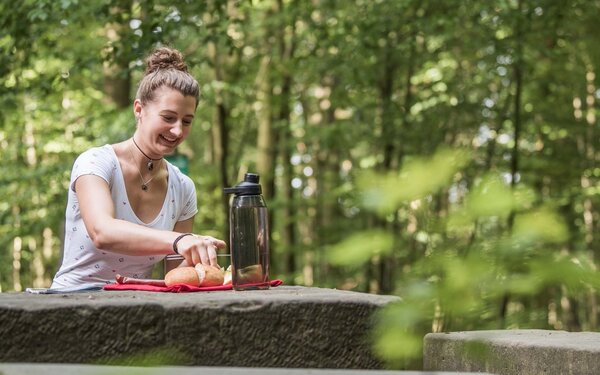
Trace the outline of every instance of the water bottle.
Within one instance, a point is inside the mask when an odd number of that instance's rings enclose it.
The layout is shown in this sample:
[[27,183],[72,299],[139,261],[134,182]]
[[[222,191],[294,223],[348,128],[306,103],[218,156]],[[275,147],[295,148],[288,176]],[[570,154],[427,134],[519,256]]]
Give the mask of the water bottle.
[[234,187],[224,188],[224,192],[228,194],[235,194],[231,203],[229,216],[230,226],[230,244],[232,275],[232,285],[234,290],[268,289],[270,285],[269,280],[269,242],[268,217],[267,208],[263,196],[258,174],[246,173],[243,180]]

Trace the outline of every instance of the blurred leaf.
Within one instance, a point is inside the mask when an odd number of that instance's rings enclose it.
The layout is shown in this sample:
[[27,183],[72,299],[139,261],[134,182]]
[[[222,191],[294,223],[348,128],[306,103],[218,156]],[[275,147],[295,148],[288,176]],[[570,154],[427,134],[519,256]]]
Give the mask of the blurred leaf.
[[455,173],[467,163],[469,154],[465,151],[456,149],[442,149],[429,158],[417,158],[407,161],[400,173],[376,174],[369,172],[361,174],[358,179],[358,185],[363,193],[363,202],[364,206],[383,215],[394,211],[403,203],[409,202],[435,192],[450,182]]
[[558,215],[547,208],[543,208],[535,211],[521,214],[516,216],[514,225],[513,234],[514,238],[521,242],[528,243],[542,242],[547,243],[557,243],[565,241],[568,237],[568,231],[563,219]]
[[372,335],[375,342],[375,351],[377,355],[390,361],[400,361],[412,358],[422,350],[422,338],[417,332],[422,321],[424,320],[423,311],[428,310],[433,313],[432,299],[430,295],[428,299],[424,294],[425,289],[421,288],[413,290],[422,298],[415,298],[415,295],[411,295],[410,299],[385,306],[385,307],[376,313],[376,320],[377,324]]
[[466,206],[470,217],[474,219],[485,216],[500,216],[504,217],[508,215],[514,207],[514,200],[510,189],[498,176],[492,175],[486,175],[478,185],[472,190],[467,199]]
[[359,265],[367,261],[376,255],[381,255],[388,254],[392,250],[393,238],[392,234],[379,230],[373,230],[371,231],[365,231],[351,235],[341,242],[332,247],[327,254],[328,260],[333,264],[341,266],[354,266]]
[[531,263],[531,273],[535,275],[546,285],[564,284],[568,287],[576,290],[585,285],[595,288],[600,288],[600,276],[595,269],[584,265],[575,258],[568,258],[564,257],[557,260],[553,260],[546,258],[542,258]]
[[391,362],[404,360],[416,357],[421,353],[423,345],[423,339],[420,334],[408,332],[403,330],[392,328],[390,328],[383,332],[375,344],[375,354]]
[[[118,355],[108,358],[103,358],[96,361],[97,364],[109,365],[126,366],[152,367],[165,366],[185,365],[190,363],[189,355],[184,353],[181,351],[171,347],[160,347],[144,352],[140,352],[135,354],[125,355]],[[132,372],[132,374],[142,374],[143,370],[139,372]]]

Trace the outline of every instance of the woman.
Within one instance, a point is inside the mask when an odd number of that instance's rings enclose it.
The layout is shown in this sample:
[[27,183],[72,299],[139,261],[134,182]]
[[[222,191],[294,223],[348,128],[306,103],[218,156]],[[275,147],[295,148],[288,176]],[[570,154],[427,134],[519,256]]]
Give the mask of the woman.
[[184,257],[183,265],[203,264],[217,266],[217,248],[225,247],[225,242],[211,237],[191,234],[194,218],[197,211],[196,191],[193,182],[165,159],[189,134],[199,98],[199,83],[189,74],[180,51],[168,48],[159,48],[148,56],[146,73],[140,83],[133,106],[136,123],[136,129],[132,137],[120,143],[93,148],[81,154],[73,165],[66,214],[64,254],[62,264],[53,281],[52,288],[59,288],[98,285],[114,282],[116,274],[144,279],[150,276],[153,266],[167,255],[177,253]]

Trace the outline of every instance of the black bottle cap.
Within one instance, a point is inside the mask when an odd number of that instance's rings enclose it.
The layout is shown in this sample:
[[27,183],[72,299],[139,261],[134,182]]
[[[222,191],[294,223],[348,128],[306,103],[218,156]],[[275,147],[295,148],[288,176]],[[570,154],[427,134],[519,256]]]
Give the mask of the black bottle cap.
[[259,182],[259,175],[254,173],[246,173],[244,177],[244,182],[256,183],[257,185]]
[[259,175],[254,173],[246,173],[243,181],[239,183],[234,187],[224,188],[224,192],[227,194],[244,195],[260,195],[262,192],[261,186],[259,183]]

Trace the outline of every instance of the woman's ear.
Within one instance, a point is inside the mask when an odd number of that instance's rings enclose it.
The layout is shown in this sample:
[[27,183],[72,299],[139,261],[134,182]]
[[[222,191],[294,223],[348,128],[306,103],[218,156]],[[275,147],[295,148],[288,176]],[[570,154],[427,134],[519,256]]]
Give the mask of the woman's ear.
[[137,122],[140,120],[141,116],[142,105],[139,99],[136,99],[133,104],[133,110],[136,121]]

